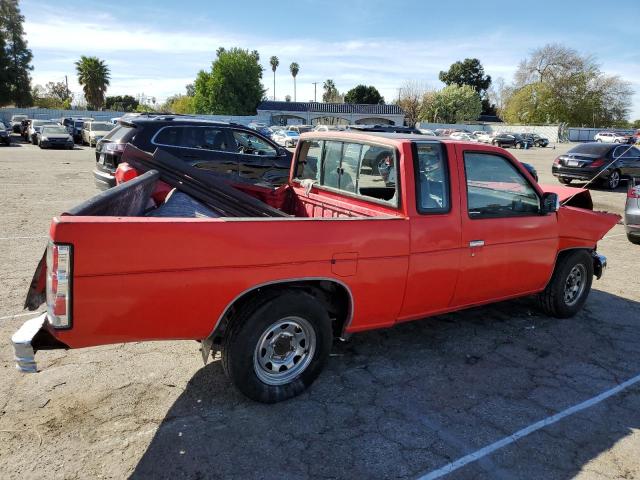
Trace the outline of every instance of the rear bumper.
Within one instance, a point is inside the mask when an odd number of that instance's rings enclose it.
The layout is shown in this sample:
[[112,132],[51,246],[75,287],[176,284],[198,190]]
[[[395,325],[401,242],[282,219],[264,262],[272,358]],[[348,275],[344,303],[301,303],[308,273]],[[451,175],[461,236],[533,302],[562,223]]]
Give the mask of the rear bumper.
[[116,182],[115,176],[111,172],[103,170],[97,168],[93,171],[95,186],[100,190],[106,190],[115,186]]
[[637,236],[640,236],[640,209],[636,209],[629,211],[625,211],[624,220],[626,234]]
[[44,313],[37,317],[26,321],[11,337],[17,369],[26,373],[33,373],[37,372],[37,365],[35,359],[35,354],[38,350],[55,349],[68,349],[68,346],[56,339],[51,333],[47,327],[47,314]]
[[561,177],[570,179],[585,180],[587,181],[593,179],[597,174],[599,179],[607,179],[609,175],[609,171],[605,171],[598,175],[601,172],[597,170],[592,171],[585,169],[568,169],[560,167],[552,166],[552,174],[556,177]]

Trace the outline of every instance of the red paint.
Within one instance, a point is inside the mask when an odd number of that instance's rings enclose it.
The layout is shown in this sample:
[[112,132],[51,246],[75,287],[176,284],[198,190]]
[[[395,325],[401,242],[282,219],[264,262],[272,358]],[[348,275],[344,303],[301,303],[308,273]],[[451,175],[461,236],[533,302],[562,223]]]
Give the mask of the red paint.
[[[61,216],[52,221],[50,236],[56,242],[73,244],[72,329],[52,332],[63,342],[74,348],[110,343],[162,339],[206,339],[227,307],[242,293],[258,285],[289,279],[319,278],[334,279],[347,286],[353,298],[353,319],[346,331],[355,332],[541,291],[549,280],[558,252],[566,248],[595,248],[597,241],[618,221],[618,216],[565,206],[556,214],[473,220],[468,217],[462,151],[494,152],[506,157],[527,177],[526,171],[507,151],[489,146],[444,140],[448,156],[452,207],[446,214],[422,215],[416,211],[412,151],[410,141],[355,133],[314,135],[316,136],[384,143],[398,150],[401,200],[398,209],[314,187],[308,196],[296,181],[274,192],[245,186],[241,189],[296,215],[291,218],[246,219],[217,218],[213,219]],[[484,240],[484,246],[471,250],[469,241]],[[541,196],[544,191],[537,184],[533,186]]]

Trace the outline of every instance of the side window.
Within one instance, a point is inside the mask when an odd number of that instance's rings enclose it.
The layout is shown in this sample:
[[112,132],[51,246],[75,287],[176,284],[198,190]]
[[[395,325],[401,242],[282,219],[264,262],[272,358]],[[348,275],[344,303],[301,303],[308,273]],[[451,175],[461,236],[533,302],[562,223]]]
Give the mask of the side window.
[[361,195],[387,201],[391,201],[396,197],[397,181],[397,164],[395,154],[391,148],[378,146],[367,145],[363,145],[362,148],[359,173],[358,192]]
[[497,155],[472,152],[466,152],[464,156],[467,190],[467,202],[469,217],[474,218],[492,218],[538,214],[540,202],[536,191],[516,168],[507,159]]
[[358,178],[358,171],[361,153],[363,147],[361,144],[353,143],[345,143],[343,147],[342,159],[340,169],[340,189],[356,194],[356,190]]
[[233,130],[233,136],[236,142],[235,150],[240,153],[246,154],[270,156],[277,156],[277,150],[263,139],[249,132],[238,130]]
[[449,180],[448,167],[442,146],[440,143],[417,143],[415,147],[414,169],[416,173],[416,188],[417,210],[421,213],[440,213],[449,211],[450,205]]
[[182,127],[165,127],[159,131],[153,140],[153,143],[160,145],[175,146],[179,145],[180,134],[182,130]]
[[313,180],[319,184],[320,178],[320,161],[322,157],[322,153],[323,141],[317,141],[305,141],[301,144],[297,160],[296,171],[295,177],[300,180],[309,179]]
[[321,184],[324,186],[335,188],[340,188],[340,164],[341,160],[343,143],[334,141],[326,141],[324,151]]

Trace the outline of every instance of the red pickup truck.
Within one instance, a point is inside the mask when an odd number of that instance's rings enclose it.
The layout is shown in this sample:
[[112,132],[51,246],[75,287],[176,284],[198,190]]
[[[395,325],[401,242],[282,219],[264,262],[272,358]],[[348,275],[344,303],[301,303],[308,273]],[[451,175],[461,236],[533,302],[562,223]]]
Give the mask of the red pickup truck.
[[[47,313],[24,324],[12,337],[19,369],[36,371],[34,352],[41,349],[86,347],[121,342],[186,339],[200,341],[205,362],[211,350],[222,352],[222,365],[235,386],[254,401],[275,402],[296,396],[311,384],[328,360],[333,338],[493,302],[536,294],[545,313],[562,319],[576,314],[586,301],[594,275],[600,278],[607,260],[596,252],[597,243],[621,217],[594,211],[588,191],[566,187],[541,187],[512,155],[502,149],[486,145],[406,134],[322,132],[302,135],[295,154],[288,184],[274,190],[237,186],[255,202],[265,206],[271,215],[236,213],[229,201],[224,209],[198,201],[207,192],[173,179],[170,169],[127,170],[129,180],[52,221],[46,259],[38,267],[27,298],[27,307],[37,309],[46,297]],[[192,207],[175,209],[177,200]]]

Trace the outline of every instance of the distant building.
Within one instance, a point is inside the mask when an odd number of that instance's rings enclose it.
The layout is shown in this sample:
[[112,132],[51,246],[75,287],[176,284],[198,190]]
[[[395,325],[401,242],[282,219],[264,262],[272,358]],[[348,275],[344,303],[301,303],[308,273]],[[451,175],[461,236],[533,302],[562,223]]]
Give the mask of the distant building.
[[306,102],[263,101],[257,106],[258,120],[273,125],[305,124],[312,125],[336,125],[359,124],[373,124],[404,125],[404,112],[398,105],[380,105],[333,103]]

